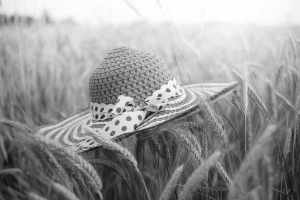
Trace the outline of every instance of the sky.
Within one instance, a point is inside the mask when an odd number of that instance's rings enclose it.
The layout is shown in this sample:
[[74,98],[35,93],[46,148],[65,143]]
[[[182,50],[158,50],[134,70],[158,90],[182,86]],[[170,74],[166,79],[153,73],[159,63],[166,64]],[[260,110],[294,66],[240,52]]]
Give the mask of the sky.
[[72,19],[78,23],[90,25],[95,25],[103,23],[119,24],[130,23],[137,21],[145,20],[151,23],[161,23],[172,20],[177,24],[191,24],[205,22],[212,22],[251,23],[262,25],[277,25],[300,24],[300,0],[0,0],[1,4],[0,9],[0,13],[10,14],[31,15],[29,16],[40,17],[46,10],[54,20]]

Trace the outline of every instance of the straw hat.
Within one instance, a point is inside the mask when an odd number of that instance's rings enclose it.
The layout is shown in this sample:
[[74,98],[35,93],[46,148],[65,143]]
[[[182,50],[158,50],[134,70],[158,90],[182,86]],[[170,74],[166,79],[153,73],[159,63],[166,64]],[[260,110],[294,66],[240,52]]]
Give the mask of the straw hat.
[[225,91],[229,91],[236,86],[235,82],[231,83],[207,84],[197,84],[180,86],[163,61],[157,55],[143,51],[125,47],[120,47],[113,50],[105,57],[103,62],[97,67],[91,75],[89,80],[90,106],[89,110],[82,112],[59,123],[41,128],[37,133],[55,141],[77,152],[82,152],[97,147],[97,143],[94,142],[91,137],[85,134],[87,129],[91,129],[96,133],[107,139],[116,139],[125,138],[138,132],[156,126],[172,119],[179,115],[196,107],[203,98],[211,99],[215,96]]

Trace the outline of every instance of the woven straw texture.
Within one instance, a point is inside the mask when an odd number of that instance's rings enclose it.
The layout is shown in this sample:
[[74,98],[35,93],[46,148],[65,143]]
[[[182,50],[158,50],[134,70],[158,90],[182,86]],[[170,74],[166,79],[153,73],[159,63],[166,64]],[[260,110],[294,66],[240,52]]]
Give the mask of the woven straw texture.
[[159,89],[163,85],[173,78],[173,76],[170,72],[161,58],[154,54],[147,52],[125,47],[120,47],[111,51],[101,64],[97,67],[91,75],[89,83],[90,101],[94,103],[116,104],[118,96],[123,95],[132,97],[138,105],[144,101],[147,97],[151,96],[153,92]]

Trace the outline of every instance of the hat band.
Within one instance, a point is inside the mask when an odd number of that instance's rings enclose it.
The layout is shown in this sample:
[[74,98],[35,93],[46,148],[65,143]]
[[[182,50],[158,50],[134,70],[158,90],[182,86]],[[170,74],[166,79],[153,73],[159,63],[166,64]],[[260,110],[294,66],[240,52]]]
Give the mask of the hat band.
[[160,89],[155,91],[151,96],[146,98],[140,105],[136,105],[133,98],[127,96],[121,95],[119,96],[116,105],[101,103],[101,104],[90,102],[90,109],[93,115],[93,119],[99,121],[109,121],[105,126],[95,131],[101,135],[108,139],[119,136],[125,133],[134,131],[144,120],[148,112],[158,112],[164,109],[168,104],[170,98],[174,97],[178,97],[182,95],[182,91],[175,77],[166,84],[162,85]]

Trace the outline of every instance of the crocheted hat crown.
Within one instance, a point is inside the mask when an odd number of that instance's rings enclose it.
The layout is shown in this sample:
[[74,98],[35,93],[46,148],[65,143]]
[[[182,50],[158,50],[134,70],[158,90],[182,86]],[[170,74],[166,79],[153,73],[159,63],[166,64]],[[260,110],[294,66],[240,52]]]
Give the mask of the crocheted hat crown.
[[117,102],[118,96],[122,95],[132,97],[137,104],[139,104],[148,97],[152,95],[153,92],[157,90],[163,85],[173,78],[173,76],[170,72],[161,58],[154,54],[147,52],[124,47],[120,47],[111,51],[101,64],[97,67],[91,75],[89,83],[90,101],[94,103],[99,103],[114,104]]

